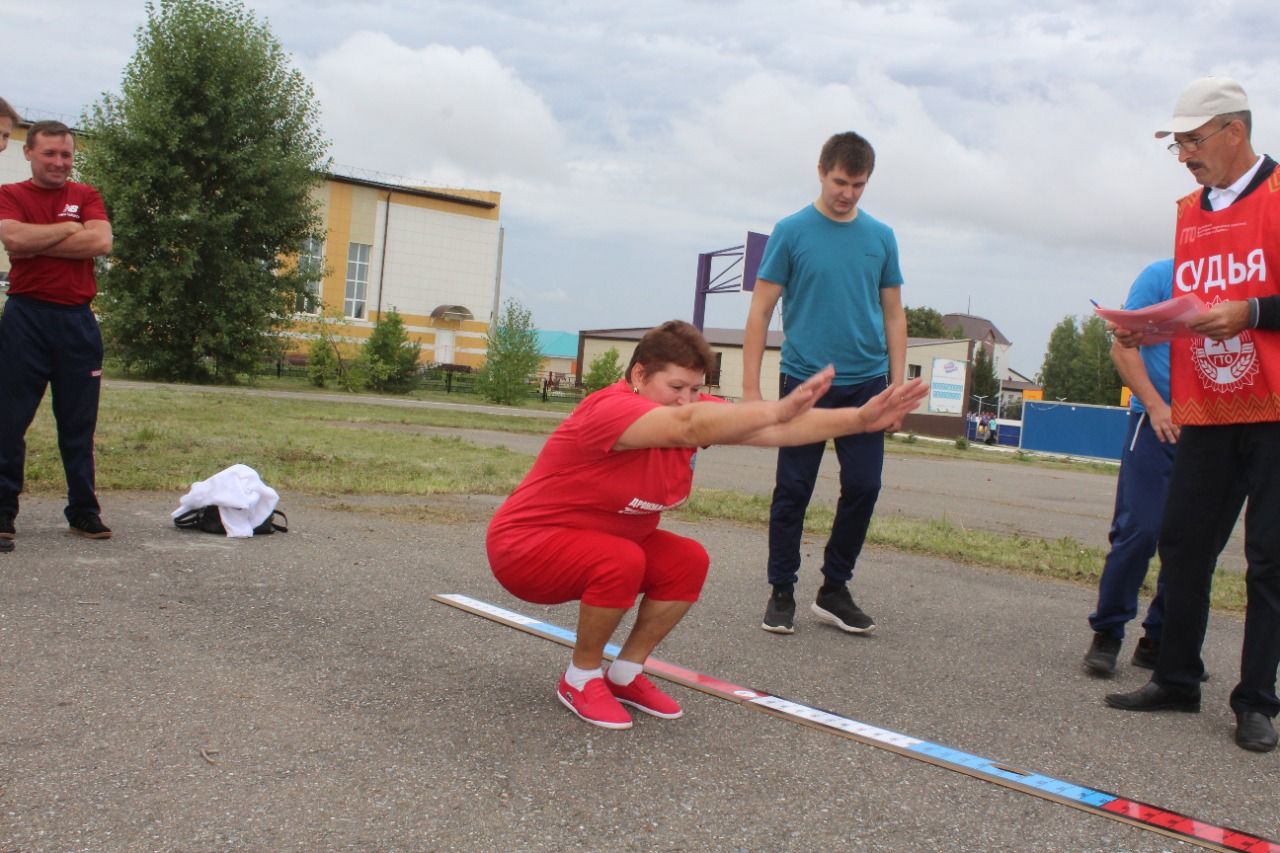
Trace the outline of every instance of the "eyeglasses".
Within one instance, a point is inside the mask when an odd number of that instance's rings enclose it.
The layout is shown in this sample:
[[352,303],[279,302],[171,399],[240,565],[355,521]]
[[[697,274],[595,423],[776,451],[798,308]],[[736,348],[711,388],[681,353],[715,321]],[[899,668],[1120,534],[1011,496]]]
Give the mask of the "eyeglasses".
[[1176,157],[1181,151],[1189,154],[1195,153],[1206,140],[1226,129],[1232,122],[1228,122],[1220,127],[1216,130],[1202,137],[1196,138],[1187,138],[1180,141],[1175,141],[1167,146],[1167,150]]

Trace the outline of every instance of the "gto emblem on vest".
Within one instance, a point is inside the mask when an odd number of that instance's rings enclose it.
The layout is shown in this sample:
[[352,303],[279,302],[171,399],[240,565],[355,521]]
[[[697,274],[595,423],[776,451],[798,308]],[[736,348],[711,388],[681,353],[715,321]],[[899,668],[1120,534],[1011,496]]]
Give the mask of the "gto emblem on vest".
[[1192,345],[1192,358],[1203,386],[1208,390],[1224,393],[1235,391],[1246,385],[1251,385],[1259,369],[1255,345],[1247,329],[1235,337],[1221,341],[1204,338],[1196,338]]

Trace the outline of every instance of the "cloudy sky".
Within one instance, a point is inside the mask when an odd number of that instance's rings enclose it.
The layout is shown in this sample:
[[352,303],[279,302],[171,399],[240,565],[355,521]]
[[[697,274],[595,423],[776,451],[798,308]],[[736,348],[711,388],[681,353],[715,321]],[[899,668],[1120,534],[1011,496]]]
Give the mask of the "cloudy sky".
[[[877,168],[861,206],[896,229],[909,304],[987,317],[1013,341],[1013,367],[1032,375],[1039,369],[1050,330],[1066,316],[1087,313],[1090,299],[1118,305],[1142,265],[1170,253],[1174,199],[1195,185],[1152,135],[1187,81],[1209,73],[1231,74],[1243,82],[1255,111],[1255,149],[1274,153],[1280,93],[1265,82],[1280,79],[1280,60],[1269,40],[1275,11],[1261,2],[1008,2],[1004,1],[756,2],[530,0],[445,2],[248,0],[247,7],[267,22],[316,90],[336,163],[438,185],[500,190],[506,235],[503,289],[533,310],[539,328],[564,330],[648,324],[691,315],[697,254],[740,244],[747,229],[760,231],[817,196],[817,152],[831,132],[856,129],[877,147]],[[105,91],[116,91],[146,11],[143,2],[0,0],[4,66],[0,92],[24,112],[76,117]],[[741,326],[747,297],[731,293],[708,298],[708,326]]]

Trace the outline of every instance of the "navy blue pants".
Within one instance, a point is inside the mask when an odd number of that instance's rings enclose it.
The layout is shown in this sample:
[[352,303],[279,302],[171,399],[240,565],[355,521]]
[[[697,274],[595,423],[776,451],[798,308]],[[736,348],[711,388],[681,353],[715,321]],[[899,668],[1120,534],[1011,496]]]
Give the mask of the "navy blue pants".
[[[1176,445],[1161,442],[1144,412],[1130,417],[1117,483],[1114,512],[1109,537],[1110,547],[1100,578],[1096,610],[1088,617],[1093,631],[1123,639],[1126,624],[1137,616],[1138,593],[1156,550]],[[1157,579],[1156,592],[1143,623],[1146,637],[1160,643],[1163,625],[1163,576]]]
[[68,490],[67,519],[82,511],[100,512],[95,492],[93,444],[99,400],[103,347],[97,322],[88,305],[64,306],[11,295],[0,319],[0,511],[18,514],[18,497],[24,486],[25,436],[47,387],[51,388],[52,407]]
[[[829,581],[844,584],[852,578],[855,564],[864,543],[881,486],[884,451],[883,432],[850,435],[834,439],[840,469],[841,489],[832,530],[825,549],[822,573]],[[808,445],[778,448],[776,482],[771,504],[767,572],[772,585],[793,585],[797,580],[801,561],[800,550],[805,513],[812,496],[826,443],[821,442]],[[859,407],[888,386],[886,379],[882,377],[858,385],[834,386],[815,405],[819,408]],[[804,381],[782,374],[779,393],[784,396]]]
[[1240,678],[1229,699],[1234,711],[1257,711],[1274,718],[1280,711],[1276,690],[1277,669],[1280,664],[1280,475],[1280,422],[1182,428],[1160,536],[1159,552],[1164,567],[1166,620],[1164,634],[1153,680],[1172,691],[1190,696],[1199,692],[1203,664],[1200,654],[1207,626],[1210,589],[1216,561],[1247,498],[1245,537],[1247,603]]

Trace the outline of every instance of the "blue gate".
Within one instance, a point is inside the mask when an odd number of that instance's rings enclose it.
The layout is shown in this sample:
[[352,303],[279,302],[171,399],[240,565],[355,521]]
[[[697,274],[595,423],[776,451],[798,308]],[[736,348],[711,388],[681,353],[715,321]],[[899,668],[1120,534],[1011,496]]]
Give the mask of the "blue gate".
[[1023,406],[1022,449],[1026,450],[1119,460],[1128,426],[1129,409],[1125,408],[1062,402],[1026,401]]

